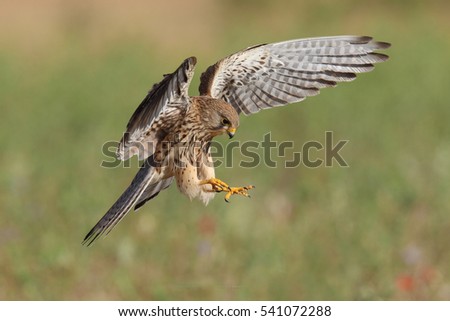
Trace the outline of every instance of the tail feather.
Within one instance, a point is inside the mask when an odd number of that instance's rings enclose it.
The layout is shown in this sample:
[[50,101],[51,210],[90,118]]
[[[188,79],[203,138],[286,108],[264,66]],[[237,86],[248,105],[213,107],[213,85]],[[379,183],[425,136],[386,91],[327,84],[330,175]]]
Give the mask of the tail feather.
[[154,167],[150,166],[148,159],[138,172],[130,185],[119,198],[99,221],[89,232],[84,239],[82,243],[84,245],[90,246],[97,238],[104,234],[108,234],[125,216],[136,203],[149,185],[157,180],[159,175],[157,173]]
[[152,184],[149,185],[139,199],[134,209],[136,211],[141,207],[147,202],[157,196],[162,190],[166,189],[170,186],[174,179],[174,177],[173,176],[168,178],[160,180],[159,182]]

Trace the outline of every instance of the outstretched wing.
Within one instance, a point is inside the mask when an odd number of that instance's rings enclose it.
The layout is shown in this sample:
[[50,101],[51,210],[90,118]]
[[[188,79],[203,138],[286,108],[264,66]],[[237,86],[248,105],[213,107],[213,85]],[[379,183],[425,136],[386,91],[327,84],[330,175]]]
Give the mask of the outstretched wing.
[[144,159],[153,153],[158,140],[165,136],[176,122],[180,116],[190,103],[188,92],[189,85],[193,76],[196,61],[196,57],[190,57],[181,64],[176,71],[171,74],[165,75],[164,79],[159,83],[155,84],[133,114],[127,125],[126,131],[119,144],[117,155],[119,159],[125,160],[137,154],[140,160]]
[[[89,232],[84,239],[82,243],[83,244],[91,245],[97,238],[106,233],[107,234],[120,222],[136,203],[140,201],[142,202],[141,198],[149,186],[158,184],[161,180],[161,174],[157,169],[157,167],[152,166],[152,157],[151,157],[145,161],[128,188],[123,193],[119,198],[99,221]],[[152,196],[156,196],[154,192]]]
[[226,57],[210,67],[202,74],[199,91],[201,95],[206,95],[227,101],[238,111],[248,115],[264,109],[284,105],[302,100],[309,96],[317,95],[322,88],[335,86],[338,82],[355,80],[356,73],[367,72],[373,69],[373,64],[387,60],[389,56],[373,51],[388,48],[391,44],[373,41],[371,37],[351,36],[338,36],[331,37],[301,39],[255,46]]

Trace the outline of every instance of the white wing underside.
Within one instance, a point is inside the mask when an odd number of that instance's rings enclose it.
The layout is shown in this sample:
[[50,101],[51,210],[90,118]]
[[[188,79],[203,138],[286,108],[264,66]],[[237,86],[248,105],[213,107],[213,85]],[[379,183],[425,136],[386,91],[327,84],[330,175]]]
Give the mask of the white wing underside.
[[309,96],[317,95],[322,88],[335,86],[337,82],[350,81],[356,78],[356,74],[370,71],[374,68],[373,64],[387,60],[388,56],[373,51],[386,48],[390,45],[382,42],[374,42],[371,37],[340,36],[318,38],[300,39],[252,47],[227,57],[210,67],[202,76],[200,90],[201,95],[209,95],[214,98],[224,99],[239,111],[247,115],[257,112],[263,109],[284,105],[302,100]]

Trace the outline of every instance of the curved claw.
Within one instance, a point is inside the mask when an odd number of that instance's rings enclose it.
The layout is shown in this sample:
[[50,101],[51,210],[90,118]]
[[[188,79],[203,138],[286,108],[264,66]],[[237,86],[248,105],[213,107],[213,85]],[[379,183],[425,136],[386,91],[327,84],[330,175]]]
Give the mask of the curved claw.
[[229,202],[230,197],[235,194],[244,196],[250,198],[248,191],[256,187],[253,185],[246,186],[242,187],[230,187],[230,186],[219,179],[215,178],[211,178],[211,179],[204,180],[200,182],[200,185],[204,185],[208,184],[211,185],[211,189],[208,189],[204,191],[211,192],[226,192],[226,194],[224,198],[226,202]]
[[251,188],[252,189],[256,187],[253,185],[248,185],[250,186],[240,187],[230,187],[228,193],[224,196],[225,201],[229,203],[229,200],[232,195],[241,195],[247,197],[251,197],[248,192]]

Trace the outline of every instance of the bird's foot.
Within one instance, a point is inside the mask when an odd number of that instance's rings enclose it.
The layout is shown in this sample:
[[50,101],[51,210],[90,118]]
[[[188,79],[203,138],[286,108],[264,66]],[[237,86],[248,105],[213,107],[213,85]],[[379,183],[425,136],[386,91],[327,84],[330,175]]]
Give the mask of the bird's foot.
[[208,184],[211,185],[212,189],[207,191],[210,192],[219,192],[226,191],[228,192],[230,188],[227,184],[219,179],[215,178],[213,178],[209,179],[200,181],[199,185],[204,185]]
[[248,193],[249,190],[255,188],[255,187],[256,186],[252,185],[241,187],[231,187],[227,184],[219,179],[215,178],[211,178],[211,179],[204,180],[200,182],[200,185],[203,185],[208,184],[212,186],[212,189],[207,191],[212,192],[226,192],[225,199],[226,202],[229,202],[230,197],[233,195],[240,195],[248,197],[251,197]]
[[238,187],[229,187],[229,190],[225,196],[225,198],[224,198],[226,202],[229,202],[230,197],[233,195],[241,195],[247,197],[251,197],[248,193],[249,190],[255,188],[255,186],[253,185],[248,185],[250,186]]

